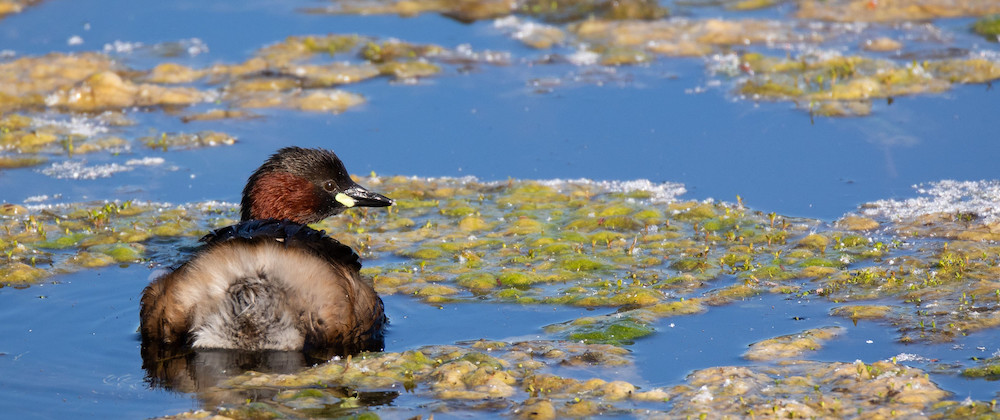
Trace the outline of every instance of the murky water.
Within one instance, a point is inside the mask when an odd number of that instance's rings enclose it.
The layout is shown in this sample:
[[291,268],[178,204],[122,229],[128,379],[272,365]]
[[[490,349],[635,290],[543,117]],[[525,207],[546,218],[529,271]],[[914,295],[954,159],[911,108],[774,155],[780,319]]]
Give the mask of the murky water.
[[[100,51],[118,41],[147,45],[198,38],[209,50],[173,60],[188,65],[243,61],[260,47],[297,34],[353,33],[454,47],[511,52],[510,64],[447,68],[443,75],[409,84],[372,80],[349,87],[369,101],[340,115],[264,109],[259,119],[181,123],[175,115],[156,109],[128,113],[137,123],[121,130],[123,138],[161,132],[221,130],[240,139],[233,147],[164,152],[135,145],[123,154],[87,154],[87,164],[121,163],[136,157],[162,157],[166,163],[94,180],[54,179],[33,168],[0,170],[0,201],[19,204],[33,196],[48,195],[51,202],[133,199],[177,203],[211,200],[237,202],[247,175],[270,153],[284,144],[333,148],[354,172],[426,177],[471,175],[483,180],[578,178],[605,180],[645,179],[684,183],[688,199],[735,201],[738,194],[751,209],[831,221],[871,200],[915,196],[911,185],[944,179],[996,179],[995,163],[1000,157],[995,133],[1000,97],[990,84],[961,85],[942,93],[898,98],[873,104],[872,116],[853,118],[813,118],[790,103],[736,100],[727,85],[708,72],[703,58],[661,58],[639,66],[586,68],[567,63],[535,64],[541,54],[507,37],[488,20],[467,25],[432,13],[414,17],[309,15],[300,11],[319,2],[124,2],[48,0],[0,20],[0,48],[18,57],[58,52]],[[149,387],[140,357],[137,337],[139,293],[147,283],[150,267],[137,264],[60,275],[28,288],[0,288],[0,405],[19,418],[161,416],[202,407],[201,395]],[[714,366],[749,364],[740,356],[750,343],[811,328],[838,325],[848,330],[810,358],[825,361],[883,360],[907,352],[922,357],[909,365],[929,369],[933,380],[960,399],[990,400],[1000,396],[990,382],[962,379],[946,366],[992,355],[1000,341],[998,330],[981,331],[947,344],[899,344],[893,326],[828,316],[832,302],[768,295],[712,309],[705,314],[658,320],[656,333],[631,345],[637,365],[613,371],[615,378],[650,387],[678,384],[693,370]],[[551,338],[541,327],[614,310],[485,303],[429,305],[407,296],[384,296],[391,324],[386,337],[387,352],[482,338],[505,340]],[[971,18],[938,21],[961,47],[998,53],[999,47],[964,32]],[[141,48],[111,55],[134,68],[148,69],[163,60],[155,51]],[[717,16],[721,9],[674,7],[694,17]],[[782,17],[788,5],[740,16]],[[589,377],[587,369],[563,368],[561,375]],[[405,394],[396,403],[407,407],[425,402]],[[69,116],[51,111],[45,117],[65,121]],[[875,26],[868,31],[891,33],[895,28]],[[83,44],[67,45],[72,36],[82,37]],[[930,43],[929,53],[947,47]]]

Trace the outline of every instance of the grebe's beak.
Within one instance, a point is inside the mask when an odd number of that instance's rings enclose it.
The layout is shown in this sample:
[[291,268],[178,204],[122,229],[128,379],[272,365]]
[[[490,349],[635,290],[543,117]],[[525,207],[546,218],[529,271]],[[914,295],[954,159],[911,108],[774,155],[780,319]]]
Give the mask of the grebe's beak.
[[384,207],[394,204],[393,200],[380,194],[372,192],[358,185],[354,185],[343,192],[337,193],[335,197],[336,201],[348,208],[355,207]]

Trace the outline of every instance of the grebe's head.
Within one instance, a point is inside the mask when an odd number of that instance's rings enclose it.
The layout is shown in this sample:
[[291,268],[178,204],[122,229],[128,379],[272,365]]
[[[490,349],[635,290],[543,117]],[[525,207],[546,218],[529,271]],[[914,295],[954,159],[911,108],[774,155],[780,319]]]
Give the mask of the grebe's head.
[[368,191],[353,181],[339,158],[331,151],[320,149],[307,149],[296,147],[287,147],[279,150],[251,175],[243,191],[241,206],[241,217],[243,221],[257,219],[285,219],[304,224],[313,223],[339,213],[350,207],[382,207],[392,205],[393,201],[385,196]]

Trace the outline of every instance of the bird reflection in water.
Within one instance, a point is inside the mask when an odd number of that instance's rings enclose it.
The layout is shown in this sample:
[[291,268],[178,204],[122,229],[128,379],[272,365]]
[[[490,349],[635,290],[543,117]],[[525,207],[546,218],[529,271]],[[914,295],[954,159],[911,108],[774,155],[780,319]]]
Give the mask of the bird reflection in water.
[[[335,356],[327,352],[320,354],[297,351],[252,351],[217,349],[202,349],[183,347],[164,349],[154,345],[143,345],[142,350],[143,368],[146,373],[145,381],[152,387],[178,392],[194,394],[202,403],[203,407],[209,410],[224,406],[241,405],[251,402],[271,403],[282,389],[277,387],[233,387],[225,385],[229,379],[250,372],[273,374],[294,374],[316,365],[325,363]],[[297,415],[324,416],[338,416],[349,415],[367,407],[389,405],[399,396],[397,391],[362,391],[334,384],[316,384],[330,401],[321,408],[312,408],[306,411],[298,410]]]

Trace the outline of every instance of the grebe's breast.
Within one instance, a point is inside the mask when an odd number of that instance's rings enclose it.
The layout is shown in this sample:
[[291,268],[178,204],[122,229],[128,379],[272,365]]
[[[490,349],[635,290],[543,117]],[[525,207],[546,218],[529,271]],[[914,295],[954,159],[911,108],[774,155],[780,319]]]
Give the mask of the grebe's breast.
[[143,336],[169,343],[186,344],[201,348],[225,348],[249,350],[289,350],[337,347],[345,351],[381,350],[382,327],[385,322],[383,304],[372,287],[359,276],[360,259],[352,249],[318,231],[294,222],[271,220],[251,220],[214,231],[202,239],[206,244],[192,259],[173,272],[157,280],[144,291],[141,314]]

